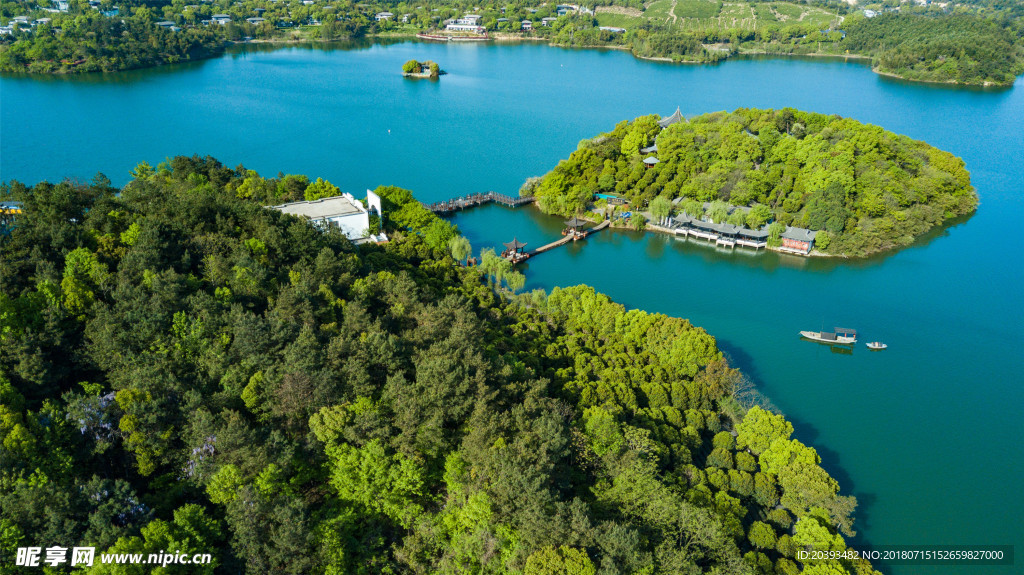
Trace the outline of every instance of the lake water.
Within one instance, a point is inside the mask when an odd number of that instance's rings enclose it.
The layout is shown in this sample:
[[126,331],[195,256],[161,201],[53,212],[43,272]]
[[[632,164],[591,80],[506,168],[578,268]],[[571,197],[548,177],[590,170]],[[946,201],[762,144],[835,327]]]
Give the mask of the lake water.
[[[845,492],[859,498],[857,546],[948,544],[1010,544],[1024,552],[1024,451],[1020,443],[1024,430],[1024,257],[1024,86],[995,91],[917,85],[879,77],[861,63],[816,60],[738,60],[715,66],[683,66],[640,61],[623,52],[577,51],[530,45],[365,44],[326,49],[240,50],[218,59],[157,70],[80,78],[3,78],[0,82],[0,179],[33,182],[71,177],[88,181],[98,170],[122,185],[134,164],[180,154],[209,155],[271,175],[281,172],[322,176],[354,194],[384,183],[408,187],[426,202],[487,189],[514,194],[526,177],[543,174],[583,140],[643,113],[671,114],[678,106],[687,115],[744,107],[791,107],[847,116],[925,141],[964,158],[982,199],[978,213],[902,251],[863,260],[835,261],[720,249],[659,235],[608,231],[533,259],[526,267],[529,289],[588,283],[628,306],[685,317],[713,334],[735,362],[795,424],[797,438],[816,447]],[[454,217],[477,250],[517,237],[535,247],[558,236],[559,222],[530,208],[513,210],[490,205]],[[890,349],[873,354],[861,345],[848,356],[797,338],[797,331],[836,325],[858,328],[863,341],[884,340]],[[402,80],[400,65],[410,58],[436,60],[450,73],[436,82]],[[878,566],[889,573],[1010,573],[1020,569],[1016,567]]]

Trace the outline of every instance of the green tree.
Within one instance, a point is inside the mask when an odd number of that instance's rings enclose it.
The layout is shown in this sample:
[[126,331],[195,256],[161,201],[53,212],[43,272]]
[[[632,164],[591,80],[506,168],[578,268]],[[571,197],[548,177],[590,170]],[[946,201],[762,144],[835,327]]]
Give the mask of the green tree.
[[647,146],[648,144],[661,129],[658,123],[658,118],[655,114],[637,118],[630,125],[627,133],[622,139],[620,149],[622,154],[628,156],[638,155],[640,148]]
[[748,539],[753,546],[759,549],[766,549],[771,550],[775,549],[777,542],[777,537],[774,529],[769,525],[760,521],[755,521],[750,527],[748,535]]
[[781,416],[772,413],[758,406],[754,406],[748,412],[741,423],[736,425],[737,436],[736,441],[738,449],[749,449],[756,455],[764,452],[775,439],[788,439],[793,433],[793,426]]
[[559,548],[547,547],[538,550],[528,557],[524,571],[524,575],[595,575],[597,569],[585,551],[563,545]]
[[769,225],[768,230],[769,235],[767,244],[770,246],[776,246],[781,245],[781,235],[786,229],[786,225],[780,222],[776,221]]
[[667,198],[662,196],[658,196],[651,201],[649,208],[652,215],[656,220],[658,224],[663,224],[665,219],[670,215],[672,207],[671,201]]
[[510,271],[505,277],[506,284],[512,293],[516,293],[524,287],[526,282],[526,279],[524,274],[518,271]]
[[380,440],[374,440],[359,449],[347,444],[328,445],[327,453],[331,463],[331,483],[341,499],[360,503],[368,508],[386,515],[404,527],[409,527],[422,512],[423,508],[417,501],[422,495],[424,472],[415,462],[400,454],[388,455]]
[[402,71],[405,73],[419,73],[421,66],[420,62],[414,59],[407,61],[402,67]]
[[815,234],[815,238],[814,247],[820,250],[826,251],[831,243],[831,239],[829,233],[823,230],[819,231]]
[[211,478],[207,488],[207,492],[211,502],[218,504],[226,504],[234,500],[238,489],[243,483],[243,479],[239,470],[234,464],[228,464],[221,467]]
[[770,208],[761,204],[755,204],[746,214],[745,224],[748,228],[756,230],[760,229],[763,226],[771,219],[772,215]]
[[[105,552],[115,554],[135,553],[144,555],[165,553],[184,554],[191,559],[193,555],[211,553],[212,563],[199,565],[175,565],[157,568],[159,572],[174,573],[190,573],[213,574],[220,563],[220,557],[210,551],[217,549],[223,538],[222,527],[216,519],[208,517],[201,505],[187,504],[174,511],[172,522],[156,519],[141,529],[141,537],[124,537]],[[97,561],[86,572],[97,575],[133,575],[153,572],[151,567],[137,564],[107,564]]]
[[448,247],[454,259],[460,263],[465,261],[472,253],[472,248],[468,239],[462,236],[457,236],[449,240]]
[[713,438],[713,444],[714,448],[719,448],[724,450],[731,451],[735,448],[735,440],[731,433],[723,431],[716,434]]
[[715,223],[724,223],[727,219],[729,215],[729,207],[726,202],[719,200],[715,200],[710,205],[707,212],[708,217]]
[[310,183],[304,190],[304,199],[307,201],[313,201],[324,198],[333,197],[340,195],[340,189],[329,182],[318,177],[314,182]]
[[685,199],[681,204],[682,211],[689,216],[696,219],[701,219],[704,215],[704,210],[701,203],[693,199]]
[[67,255],[61,287],[64,307],[74,316],[82,317],[92,306],[95,299],[95,291],[107,283],[109,276],[106,265],[99,261],[96,255],[86,248],[77,248]]

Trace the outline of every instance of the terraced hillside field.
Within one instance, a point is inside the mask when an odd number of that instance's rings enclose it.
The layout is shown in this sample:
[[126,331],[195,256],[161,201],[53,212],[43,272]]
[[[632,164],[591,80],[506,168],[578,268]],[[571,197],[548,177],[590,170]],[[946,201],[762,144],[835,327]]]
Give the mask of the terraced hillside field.
[[613,7],[598,7],[597,17],[601,26],[614,26],[628,28],[638,26],[646,20],[650,20],[689,30],[739,29],[754,30],[768,26],[779,27],[798,23],[829,28],[836,21],[836,15],[821,8],[784,2],[760,3],[736,2],[723,2],[712,0],[657,0],[646,5],[643,11]]

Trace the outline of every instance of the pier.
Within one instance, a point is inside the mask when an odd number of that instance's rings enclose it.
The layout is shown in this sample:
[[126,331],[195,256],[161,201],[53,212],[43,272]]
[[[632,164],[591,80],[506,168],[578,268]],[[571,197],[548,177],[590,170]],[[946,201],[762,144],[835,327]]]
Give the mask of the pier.
[[579,230],[582,220],[573,219],[569,223],[576,223],[563,232],[563,237],[529,252],[524,249],[526,244],[519,242],[514,238],[512,242],[504,244],[507,249],[500,255],[514,264],[519,263],[537,255],[574,241],[585,239],[589,235],[606,228],[610,225],[610,221],[606,220],[600,223],[595,227],[588,230]]
[[509,207],[516,207],[534,202],[535,198],[531,196],[524,196],[516,197],[490,191],[483,193],[472,194],[444,201],[423,205],[434,214],[443,215],[488,203],[497,203]]
[[573,241],[584,239],[590,234],[602,230],[610,225],[610,220],[605,220],[593,228],[583,231],[576,231],[566,234],[560,239],[535,249],[530,255],[534,255],[545,252]]

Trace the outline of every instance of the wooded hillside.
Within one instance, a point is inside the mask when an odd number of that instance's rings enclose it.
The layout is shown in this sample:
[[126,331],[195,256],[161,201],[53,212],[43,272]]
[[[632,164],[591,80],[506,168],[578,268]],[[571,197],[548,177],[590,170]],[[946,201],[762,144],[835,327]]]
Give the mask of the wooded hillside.
[[[142,166],[120,195],[101,176],[92,184],[4,185],[0,198],[24,200],[24,211],[0,240],[0,485],[0,553],[9,558],[21,546],[96,546],[99,552],[213,552],[213,566],[170,566],[166,573],[682,573],[870,573],[867,564],[802,565],[794,559],[799,548],[844,549],[855,503],[822,468],[815,450],[790,438],[793,428],[783,417],[749,405],[741,393],[741,376],[724,362],[712,336],[684,320],[627,309],[583,286],[513,297],[424,240],[432,223],[406,209],[401,222],[384,217],[392,242],[355,249],[342,234],[263,207],[242,183],[258,176],[241,168],[231,171],[210,158],[178,158],[154,170]],[[301,194],[298,177],[261,179],[259,190]],[[136,573],[129,568],[98,564],[91,573]],[[384,195],[400,205],[405,195],[392,188]]]

